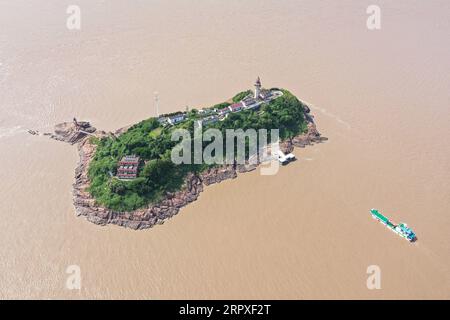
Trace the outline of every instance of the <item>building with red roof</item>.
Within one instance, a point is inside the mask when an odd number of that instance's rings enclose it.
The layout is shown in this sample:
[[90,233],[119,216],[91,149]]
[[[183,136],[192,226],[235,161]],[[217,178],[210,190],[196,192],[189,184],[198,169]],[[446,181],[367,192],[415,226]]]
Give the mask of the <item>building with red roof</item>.
[[136,156],[132,155],[127,156],[123,157],[121,161],[119,161],[117,171],[117,177],[120,179],[126,179],[128,180],[137,178],[140,158]]
[[241,102],[237,103],[236,103],[229,106],[230,111],[233,112],[237,112],[241,111],[244,107],[243,103]]

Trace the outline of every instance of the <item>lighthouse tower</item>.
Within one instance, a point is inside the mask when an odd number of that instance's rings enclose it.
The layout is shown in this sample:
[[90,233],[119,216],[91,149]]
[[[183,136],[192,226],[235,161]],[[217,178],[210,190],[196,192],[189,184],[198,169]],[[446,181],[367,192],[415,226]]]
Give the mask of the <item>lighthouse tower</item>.
[[257,99],[259,99],[261,90],[261,83],[259,75],[254,85],[255,87],[255,94],[254,98]]

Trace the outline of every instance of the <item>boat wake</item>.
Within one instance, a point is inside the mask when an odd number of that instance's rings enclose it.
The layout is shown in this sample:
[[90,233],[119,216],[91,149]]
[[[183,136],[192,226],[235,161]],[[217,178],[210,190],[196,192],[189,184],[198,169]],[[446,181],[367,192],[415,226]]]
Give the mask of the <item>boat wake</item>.
[[305,102],[312,110],[316,110],[320,112],[322,114],[337,121],[340,125],[341,124],[346,127],[347,130],[351,130],[352,128],[350,124],[339,117],[339,116],[332,113],[323,108],[317,107],[305,101]]
[[3,138],[5,138],[15,136],[19,134],[26,133],[24,132],[28,131],[21,126],[13,126],[15,127],[4,128],[0,127],[0,139]]

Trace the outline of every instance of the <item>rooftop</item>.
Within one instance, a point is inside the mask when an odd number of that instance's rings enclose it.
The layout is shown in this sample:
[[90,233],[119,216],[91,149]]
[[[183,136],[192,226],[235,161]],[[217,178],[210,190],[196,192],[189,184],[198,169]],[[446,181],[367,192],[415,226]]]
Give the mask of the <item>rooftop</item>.
[[138,164],[140,159],[138,156],[132,155],[127,155],[126,157],[125,155],[119,163],[134,163]]
[[242,102],[237,103],[233,104],[230,106],[231,110],[235,110],[243,107],[243,106]]

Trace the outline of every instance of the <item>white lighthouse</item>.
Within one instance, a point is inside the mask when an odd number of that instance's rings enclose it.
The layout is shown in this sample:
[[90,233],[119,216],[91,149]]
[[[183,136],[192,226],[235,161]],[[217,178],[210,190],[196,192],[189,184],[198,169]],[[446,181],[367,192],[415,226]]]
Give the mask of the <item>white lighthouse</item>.
[[259,99],[261,90],[261,83],[259,75],[254,85],[255,87],[255,94],[254,98],[257,99]]

